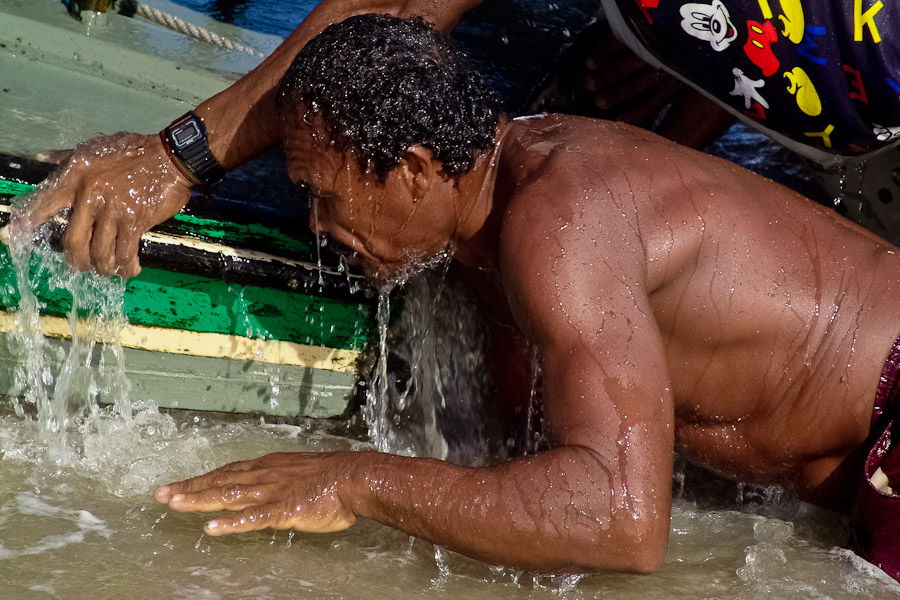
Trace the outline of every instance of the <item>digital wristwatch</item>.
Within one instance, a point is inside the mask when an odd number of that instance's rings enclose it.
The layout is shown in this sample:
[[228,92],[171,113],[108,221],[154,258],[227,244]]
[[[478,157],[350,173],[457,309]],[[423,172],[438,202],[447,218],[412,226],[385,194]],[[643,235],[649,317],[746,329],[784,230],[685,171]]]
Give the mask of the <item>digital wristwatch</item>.
[[160,137],[169,156],[179,169],[196,185],[209,186],[223,180],[225,172],[212,153],[209,146],[206,128],[201,118],[196,115],[193,111],[189,111],[160,132]]

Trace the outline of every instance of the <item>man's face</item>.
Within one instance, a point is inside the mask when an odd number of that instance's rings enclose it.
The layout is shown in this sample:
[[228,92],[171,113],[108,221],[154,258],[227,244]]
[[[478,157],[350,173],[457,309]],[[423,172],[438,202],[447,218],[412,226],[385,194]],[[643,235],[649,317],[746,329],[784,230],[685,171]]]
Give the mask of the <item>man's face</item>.
[[333,241],[344,247],[350,264],[361,266],[368,279],[386,283],[406,276],[446,253],[456,223],[452,202],[441,202],[441,192],[426,194],[424,198],[412,188],[402,166],[395,168],[382,183],[374,174],[362,172],[354,155],[336,151],[328,142],[316,118],[298,120],[285,128],[284,145],[290,179],[308,189],[311,205],[310,228],[315,232],[327,234]]

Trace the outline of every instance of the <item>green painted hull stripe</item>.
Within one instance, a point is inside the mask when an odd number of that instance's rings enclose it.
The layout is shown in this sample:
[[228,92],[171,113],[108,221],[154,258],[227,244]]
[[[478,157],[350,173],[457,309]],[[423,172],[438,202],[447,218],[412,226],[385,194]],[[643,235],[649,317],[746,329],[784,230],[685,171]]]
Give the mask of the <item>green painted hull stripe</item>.
[[[146,268],[136,277],[128,280],[125,293],[125,316],[133,324],[292,342],[307,345],[316,345],[347,350],[361,350],[365,345],[373,316],[368,305],[347,303],[307,294],[253,286],[242,286],[200,276]],[[51,287],[47,274],[36,265],[32,265],[31,274],[37,281],[36,294],[43,304],[42,314],[65,316],[71,309],[73,299],[67,290]],[[0,305],[17,307],[19,298],[14,272],[8,250],[0,245]]]
[[[290,342],[349,350],[360,350],[365,346],[373,319],[372,308],[366,304],[349,303],[313,295],[270,288],[232,284],[206,277],[145,267],[137,277],[127,280],[125,296],[125,313],[129,322],[133,324]],[[72,298],[68,291],[51,286],[46,271],[36,264],[31,264],[31,277],[37,280],[36,294],[43,304],[41,313],[64,317],[71,310]],[[7,307],[18,306],[19,295],[8,249],[0,244],[0,304]],[[213,231],[221,222],[179,214],[181,222],[202,226]],[[271,235],[271,230],[260,226],[245,226],[229,223],[233,230],[258,228],[257,233]],[[24,188],[34,188],[23,184],[16,184]]]
[[176,227],[166,228],[169,232],[178,233],[188,230],[192,236],[214,240],[228,246],[250,248],[257,248],[262,245],[263,249],[273,254],[292,258],[298,256],[309,257],[316,249],[308,242],[295,236],[287,235],[278,229],[258,224],[241,224],[202,218],[187,214],[180,213],[174,216],[172,222],[185,227]]
[[0,195],[17,195],[27,193],[33,191],[36,186],[3,179],[0,179]]

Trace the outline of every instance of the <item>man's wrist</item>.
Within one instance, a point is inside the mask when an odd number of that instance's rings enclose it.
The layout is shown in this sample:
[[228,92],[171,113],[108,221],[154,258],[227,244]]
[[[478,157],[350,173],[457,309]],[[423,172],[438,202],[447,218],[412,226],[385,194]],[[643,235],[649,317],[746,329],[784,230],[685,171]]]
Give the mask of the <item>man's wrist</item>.
[[384,454],[372,451],[348,451],[335,454],[336,463],[336,471],[341,474],[338,483],[337,494],[343,505],[357,517],[374,518],[373,505],[377,487],[384,481]]
[[225,171],[218,162],[210,149],[207,135],[207,131],[202,119],[190,111],[159,132],[160,139],[170,160],[187,179],[195,186],[211,186],[225,177]]
[[203,184],[192,174],[185,167],[173,152],[166,138],[164,130],[158,134],[163,147],[170,163],[175,166],[179,174],[190,182],[191,187],[196,187]]

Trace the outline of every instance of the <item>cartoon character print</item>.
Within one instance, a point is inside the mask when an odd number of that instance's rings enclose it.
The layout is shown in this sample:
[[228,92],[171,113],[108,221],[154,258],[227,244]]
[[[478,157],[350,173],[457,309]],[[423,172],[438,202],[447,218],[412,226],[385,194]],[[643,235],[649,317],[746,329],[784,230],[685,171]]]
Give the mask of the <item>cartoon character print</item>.
[[769,20],[762,24],[756,21],[748,20],[748,39],[744,47],[744,52],[753,63],[760,68],[764,76],[768,77],[777,72],[780,66],[780,62],[773,52],[771,45],[779,39],[774,26]]
[[[728,48],[737,37],[737,32],[732,23],[729,11],[720,0],[712,0],[712,4],[687,3],[680,7],[682,29],[693,37],[709,41],[714,50],[720,52]],[[765,21],[747,20],[747,40],[743,47],[744,54],[761,72],[764,78],[771,77],[783,69],[773,49],[773,45],[779,38],[773,22],[775,16],[769,8],[768,1],[762,0],[760,4]],[[794,97],[798,107],[805,115],[818,116],[823,111],[819,95],[808,75],[800,66],[784,71],[783,76],[788,81],[787,90]],[[757,103],[756,117],[765,119],[762,109],[769,109],[768,104],[759,91],[765,84],[764,79],[754,79],[739,68],[733,68],[734,87],[730,95],[743,98],[745,110],[750,110]],[[795,45],[803,40],[805,29],[805,18],[800,0],[779,0],[782,13],[778,17],[782,26],[781,34]]]
[[[811,0],[613,0],[617,5],[631,5],[629,20],[641,40],[666,62],[727,105],[806,146],[831,150],[833,133],[835,153],[864,154],[881,144],[900,143],[900,124],[893,122],[900,99],[900,86],[895,75],[897,61],[881,48],[887,45],[880,35],[900,20],[896,12],[889,22],[881,0],[847,0],[854,8],[833,16]],[[851,47],[834,42],[832,29],[851,35],[843,26],[853,22],[853,37],[845,40]],[[857,112],[863,106],[866,114],[885,114],[878,124]],[[708,42],[715,54],[703,51]],[[852,45],[866,43],[864,51]]]
[[886,127],[873,122],[873,133],[878,141],[885,142],[900,139],[900,126],[894,127]]
[[780,0],[780,4],[783,14],[777,16],[782,23],[782,35],[795,44],[800,44],[804,37],[805,31],[805,19],[803,9],[800,0]]
[[764,108],[770,108],[764,97],[759,92],[759,88],[764,87],[765,83],[763,80],[755,80],[748,78],[740,68],[734,68],[733,73],[735,81],[735,87],[729,94],[733,96],[743,96],[745,109],[750,110],[754,101]]
[[790,71],[783,72],[783,77],[788,80],[787,92],[795,96],[798,107],[806,114],[810,116],[818,116],[822,111],[822,104],[818,93],[816,89],[805,70],[800,67],[795,67]]
[[712,0],[712,4],[690,3],[685,4],[680,7],[680,13],[682,17],[681,26],[684,31],[690,35],[699,39],[709,41],[713,50],[720,52],[726,49],[737,36],[737,31],[731,22],[729,12],[720,0]]

